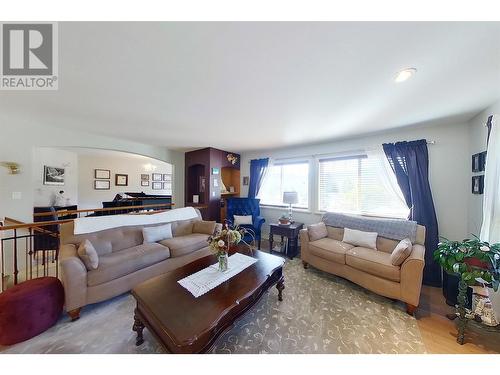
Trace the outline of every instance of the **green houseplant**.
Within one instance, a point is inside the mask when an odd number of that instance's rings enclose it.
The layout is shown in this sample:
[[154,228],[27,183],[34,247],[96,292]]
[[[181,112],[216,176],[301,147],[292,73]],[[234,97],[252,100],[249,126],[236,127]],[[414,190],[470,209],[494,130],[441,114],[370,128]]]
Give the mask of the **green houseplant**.
[[500,243],[490,244],[481,240],[476,236],[472,239],[466,239],[462,241],[451,241],[446,239],[442,242],[438,244],[438,248],[434,252],[434,260],[443,267],[447,273],[459,276],[459,283],[458,304],[457,309],[459,319],[457,343],[463,344],[464,340],[464,333],[467,321],[466,315],[467,295],[467,288],[476,284],[480,281],[487,284],[495,291],[498,290],[500,282]]

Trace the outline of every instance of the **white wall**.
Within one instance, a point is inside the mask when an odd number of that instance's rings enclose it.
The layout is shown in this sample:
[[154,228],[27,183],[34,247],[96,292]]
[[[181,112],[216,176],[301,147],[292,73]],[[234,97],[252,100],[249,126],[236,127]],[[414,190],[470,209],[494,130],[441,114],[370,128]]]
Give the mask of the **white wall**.
[[[468,138],[468,123],[454,123],[450,124],[429,124],[405,128],[399,130],[321,144],[276,150],[242,153],[241,176],[249,176],[249,160],[263,157],[280,158],[289,158],[330,153],[345,152],[374,147],[383,143],[407,140],[426,139],[437,143],[428,146],[430,162],[429,170],[431,187],[437,214],[440,235],[452,239],[462,239],[468,232],[467,228],[468,200],[470,185],[469,179],[470,157]],[[308,224],[319,221],[321,214],[316,212],[317,206],[317,196],[314,189],[310,189],[312,205],[310,212],[294,212],[294,219]],[[264,232],[269,232],[269,222],[276,222],[278,218],[286,209],[262,208],[261,212],[266,219]],[[248,192],[248,186],[242,186],[242,196],[246,196]],[[315,168],[311,168],[310,179],[316,178]]]
[[[77,132],[66,129],[62,123],[53,118],[40,118],[24,117],[20,114],[12,114],[0,113],[0,161],[12,161],[21,164],[21,173],[17,175],[9,175],[6,168],[0,167],[0,217],[9,216],[19,220],[26,221],[32,220],[32,211],[35,201],[33,183],[33,150],[37,147],[78,147],[97,148],[122,151],[144,155],[174,164],[174,202],[178,208],[184,205],[184,153],[170,150],[163,147],[148,145],[121,139],[117,137],[106,137],[81,131]],[[12,192],[20,192],[22,196],[20,200],[12,199]],[[76,121],[68,117],[67,122]],[[80,120],[84,129],[86,124]],[[51,125],[58,122],[58,127]]]
[[[146,157],[135,155],[129,155],[122,153],[117,153],[114,155],[92,155],[86,154],[78,156],[78,179],[79,191],[78,195],[79,207],[81,209],[102,207],[102,202],[112,200],[116,194],[127,192],[144,192],[148,194],[168,194],[163,190],[153,190],[151,176],[152,171],[147,166],[151,166],[154,170],[154,173],[172,173],[172,165],[167,163]],[[94,190],[94,169],[106,169],[111,171],[110,190]],[[115,186],[115,174],[128,174],[128,186]],[[149,174],[150,182],[149,188],[141,186],[141,174]]]
[[[488,117],[493,114],[500,115],[500,100],[498,102],[492,105],[473,118],[469,123],[470,156],[471,158],[472,155],[486,150],[487,136],[487,129],[485,125]],[[482,211],[483,195],[471,194],[471,179],[472,175],[477,175],[484,174],[484,172],[478,173],[472,173],[470,159],[468,168],[469,178],[469,189],[468,206],[469,210],[468,221],[468,231],[479,236],[482,220]]]
[[[49,206],[52,202],[53,195],[63,189],[65,198],[69,199],[69,204],[78,204],[78,161],[76,153],[60,149],[41,147],[35,147],[33,150],[33,171],[34,206]],[[49,166],[63,168],[65,169],[65,184],[61,186],[44,185],[43,180],[44,166]]]

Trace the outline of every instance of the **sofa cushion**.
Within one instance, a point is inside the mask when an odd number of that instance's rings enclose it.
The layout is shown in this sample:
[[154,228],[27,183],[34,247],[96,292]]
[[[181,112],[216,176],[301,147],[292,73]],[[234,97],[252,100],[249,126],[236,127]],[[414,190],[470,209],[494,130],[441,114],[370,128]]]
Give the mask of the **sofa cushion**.
[[99,257],[99,268],[88,272],[87,277],[88,286],[93,286],[105,283],[158,263],[170,257],[170,252],[168,248],[158,243],[140,245],[119,251],[104,255]]
[[392,265],[390,260],[391,256],[390,254],[383,252],[375,251],[372,249],[361,247],[354,247],[346,252],[346,264],[361,271],[390,280],[400,282],[400,267]]
[[148,226],[143,228],[142,231],[144,240],[143,243],[153,243],[158,242],[162,240],[172,238],[172,232],[171,223],[166,224],[157,226]]
[[376,249],[376,242],[378,234],[377,232],[367,232],[348,228],[344,228],[344,233],[343,242],[346,242],[356,246],[364,247],[374,249]]
[[172,232],[174,237],[188,235],[193,233],[193,221],[189,220],[185,220],[187,221],[180,221],[172,223]]
[[323,238],[309,243],[309,251],[314,255],[327,260],[342,264],[345,264],[345,255],[348,250],[355,246],[329,238]]
[[77,251],[78,255],[83,262],[87,269],[89,271],[97,269],[99,264],[99,258],[97,253],[94,247],[90,241],[87,239],[82,242],[79,246]]
[[320,239],[325,238],[328,236],[328,232],[325,223],[321,222],[316,224],[308,225],[307,227],[309,239],[311,241],[315,241]]
[[200,249],[204,247],[208,246],[208,235],[196,233],[193,233],[188,235],[177,237],[160,241],[160,245],[161,244],[168,247],[170,251],[172,257],[176,257],[184,255]]
[[213,235],[215,230],[216,225],[216,221],[205,221],[201,220],[203,221],[198,221],[194,222],[193,227],[193,233],[205,234],[209,235]]
[[404,238],[406,239],[401,240],[392,253],[390,257],[391,263],[396,266],[400,266],[412,252],[412,244],[409,238]]

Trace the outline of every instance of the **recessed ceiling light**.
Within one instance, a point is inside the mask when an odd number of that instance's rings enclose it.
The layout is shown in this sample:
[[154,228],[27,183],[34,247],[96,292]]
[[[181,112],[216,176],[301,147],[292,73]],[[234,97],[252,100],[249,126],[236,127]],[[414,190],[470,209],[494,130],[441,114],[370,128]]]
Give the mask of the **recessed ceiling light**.
[[394,80],[397,83],[403,82],[409,79],[410,78],[415,74],[417,70],[414,68],[407,68],[398,72]]

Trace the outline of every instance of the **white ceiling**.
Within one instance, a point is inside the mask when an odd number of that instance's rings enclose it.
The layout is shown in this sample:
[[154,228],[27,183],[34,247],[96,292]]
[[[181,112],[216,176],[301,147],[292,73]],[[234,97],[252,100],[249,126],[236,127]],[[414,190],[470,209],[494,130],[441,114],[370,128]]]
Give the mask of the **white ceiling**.
[[[467,119],[500,98],[500,23],[352,23],[342,22],[320,23],[109,23],[59,23],[59,90],[54,92],[0,92],[0,112],[22,112],[57,125],[179,149],[209,146],[240,151],[322,141],[399,127],[454,116]],[[395,84],[393,79],[397,71],[406,67],[416,67],[418,71],[415,77],[405,83]]]

